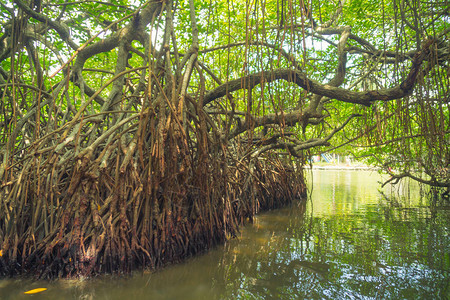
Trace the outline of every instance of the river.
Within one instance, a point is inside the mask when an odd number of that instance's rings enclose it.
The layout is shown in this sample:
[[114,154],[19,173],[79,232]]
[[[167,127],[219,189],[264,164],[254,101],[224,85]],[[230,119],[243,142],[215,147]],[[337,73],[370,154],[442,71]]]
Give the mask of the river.
[[[392,189],[388,187],[380,191],[380,175],[372,171],[316,170],[309,173],[310,198],[305,204],[295,203],[290,207],[260,214],[253,223],[242,228],[239,237],[202,255],[188,259],[185,263],[169,266],[156,272],[139,271],[128,277],[104,276],[86,280],[58,280],[51,282],[16,279],[0,279],[0,299],[122,299],[390,299],[449,299],[450,263],[450,215],[449,202],[430,205],[430,201],[423,197],[419,187],[413,184]],[[48,289],[35,295],[25,295],[24,292],[36,288]]]

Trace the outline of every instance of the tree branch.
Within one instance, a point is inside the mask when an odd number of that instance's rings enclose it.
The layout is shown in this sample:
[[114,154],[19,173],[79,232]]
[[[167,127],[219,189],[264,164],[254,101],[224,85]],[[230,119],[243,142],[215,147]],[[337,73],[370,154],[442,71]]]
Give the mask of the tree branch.
[[[336,87],[326,84],[322,84],[315,80],[308,78],[306,74],[298,70],[286,69],[279,69],[251,74],[228,82],[210,91],[205,95],[204,104],[205,105],[216,99],[224,96],[228,93],[246,88],[251,89],[260,84],[264,83],[268,83],[279,80],[285,80],[296,84],[304,89],[316,94],[345,102],[369,106],[375,101],[388,101],[405,97],[411,93],[416,82],[416,79],[423,61],[430,54],[430,46],[436,42],[433,40],[428,40],[422,49],[416,53],[413,60],[411,69],[407,77],[401,84],[391,88],[358,92]],[[246,83],[244,88],[242,82]]]
[[408,172],[407,172],[402,173],[397,175],[391,174],[392,177],[385,182],[383,183],[381,187],[383,187],[388,183],[394,180],[396,184],[400,179],[405,178],[410,178],[420,183],[426,184],[430,186],[437,187],[445,187],[450,188],[450,181],[445,181],[441,182],[434,179],[427,180],[416,176]]
[[63,40],[67,42],[70,47],[75,50],[79,47],[70,37],[69,28],[62,23],[54,21],[45,15],[46,14],[39,13],[33,10],[22,1],[20,0],[14,0],[14,4],[15,3],[27,14],[37,20],[45,24],[47,24],[57,32]]
[[296,141],[290,142],[280,141],[277,139],[274,140],[274,143],[264,146],[256,150],[251,156],[255,157],[269,150],[276,149],[285,149],[289,150],[291,154],[297,157],[301,157],[300,151],[306,150],[314,147],[323,146],[328,146],[330,145],[329,141],[334,135],[345,127],[353,118],[361,116],[357,114],[352,114],[346,121],[336,128],[329,134],[323,139],[317,138],[310,139],[306,141],[300,142],[302,141]]

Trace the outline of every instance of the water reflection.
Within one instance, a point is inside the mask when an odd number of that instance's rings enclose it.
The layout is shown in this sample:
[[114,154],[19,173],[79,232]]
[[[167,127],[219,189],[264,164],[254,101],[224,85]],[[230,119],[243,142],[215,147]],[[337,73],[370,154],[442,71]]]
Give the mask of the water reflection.
[[[422,204],[417,186],[405,186],[398,190],[379,193],[378,174],[348,171],[322,171],[312,173],[314,189],[304,215],[303,208],[284,209],[260,216],[254,226],[244,233],[254,237],[274,233],[265,243],[254,249],[256,253],[247,259],[241,256],[225,257],[225,265],[236,262],[227,277],[239,278],[234,287],[227,290],[224,298],[272,298],[288,299],[297,298],[330,299],[343,298],[347,299],[424,298],[447,299],[449,292],[450,248],[448,206],[433,210]],[[252,246],[241,243],[233,248]],[[244,237],[251,244],[253,239]],[[405,199],[406,194],[414,196]]]
[[444,205],[430,206],[425,198],[421,198],[418,186],[405,186],[397,191],[384,189],[382,195],[379,191],[378,174],[365,171],[313,171],[309,180],[314,183],[310,201],[257,216],[254,223],[244,228],[240,237],[203,255],[154,273],[139,273],[130,278],[104,277],[86,281],[33,282],[22,280],[0,281],[0,299],[19,299],[26,298],[22,291],[38,287],[48,287],[47,291],[33,296],[34,299],[379,299],[428,298],[445,299],[449,296],[450,244],[449,228],[450,222],[450,208]]

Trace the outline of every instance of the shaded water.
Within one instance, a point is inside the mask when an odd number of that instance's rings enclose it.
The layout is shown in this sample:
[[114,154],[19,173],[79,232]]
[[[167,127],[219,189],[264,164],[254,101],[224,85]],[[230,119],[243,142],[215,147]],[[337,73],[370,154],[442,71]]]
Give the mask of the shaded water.
[[[258,215],[254,223],[242,229],[241,236],[203,255],[153,273],[138,272],[130,278],[107,276],[86,280],[59,280],[51,283],[16,279],[0,281],[0,299],[112,299],[378,299],[448,299],[450,294],[450,210],[448,205],[430,205],[428,200],[421,198],[418,187],[413,185],[394,192],[384,188],[384,195],[378,191],[380,175],[367,171],[344,171],[323,170],[311,172],[309,181],[314,183],[310,200],[304,205],[294,204],[290,207]],[[23,291],[46,286],[47,291],[34,295],[24,295]]]

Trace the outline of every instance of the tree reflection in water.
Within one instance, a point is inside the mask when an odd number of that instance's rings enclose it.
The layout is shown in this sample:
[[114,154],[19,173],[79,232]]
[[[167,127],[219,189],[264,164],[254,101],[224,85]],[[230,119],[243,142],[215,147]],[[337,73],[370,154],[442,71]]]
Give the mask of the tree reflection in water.
[[[230,243],[218,268],[225,279],[223,298],[264,298],[290,299],[315,298],[376,299],[397,298],[434,298],[445,299],[449,293],[450,248],[449,233],[450,217],[448,206],[430,206],[426,198],[421,199],[418,191],[414,189],[405,194],[400,192],[383,194],[371,186],[362,189],[352,174],[344,176],[346,184],[335,182],[331,176],[329,181],[320,180],[306,206],[301,204],[258,217],[253,225],[244,232],[240,243]],[[329,204],[329,209],[316,214],[314,210],[318,204],[314,197],[322,197],[321,201]]]

